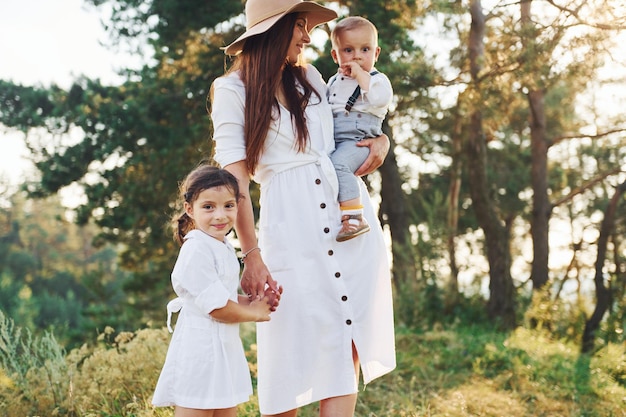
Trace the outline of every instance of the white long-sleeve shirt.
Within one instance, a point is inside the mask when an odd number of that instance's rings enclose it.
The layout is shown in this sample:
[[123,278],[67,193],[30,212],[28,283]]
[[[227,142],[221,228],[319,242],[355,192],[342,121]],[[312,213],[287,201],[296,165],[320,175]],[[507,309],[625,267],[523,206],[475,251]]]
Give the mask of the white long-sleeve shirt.
[[[352,107],[352,110],[367,113],[383,119],[386,115],[393,98],[393,89],[390,81],[385,74],[379,72],[371,76],[369,88],[366,90],[362,90],[361,94]],[[344,75],[339,72],[328,80],[328,100],[334,114],[344,114],[346,103],[358,85],[356,79]]]

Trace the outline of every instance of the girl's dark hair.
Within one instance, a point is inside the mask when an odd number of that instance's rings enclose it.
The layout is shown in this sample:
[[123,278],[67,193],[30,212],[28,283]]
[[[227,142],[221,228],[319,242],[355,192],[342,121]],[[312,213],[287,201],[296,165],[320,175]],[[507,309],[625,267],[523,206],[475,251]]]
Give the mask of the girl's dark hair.
[[276,95],[282,84],[288,108],[295,128],[296,140],[295,148],[301,152],[305,150],[309,142],[309,132],[306,124],[305,109],[312,95],[317,96],[317,103],[321,102],[321,96],[307,80],[304,62],[285,62],[298,16],[296,12],[283,17],[266,32],[247,39],[242,50],[229,72],[238,71],[245,86],[244,134],[246,143],[246,163],[249,173],[253,175],[265,145],[265,141],[273,115],[279,114],[280,110]]
[[[185,202],[192,204],[198,197],[201,192],[211,188],[223,186],[230,190],[238,202],[241,196],[238,181],[236,177],[228,171],[211,165],[202,164],[189,173],[183,182],[179,184],[179,197],[183,206]],[[178,243],[182,245],[186,234],[195,228],[194,220],[184,211],[175,215],[172,220],[174,232],[174,238]]]

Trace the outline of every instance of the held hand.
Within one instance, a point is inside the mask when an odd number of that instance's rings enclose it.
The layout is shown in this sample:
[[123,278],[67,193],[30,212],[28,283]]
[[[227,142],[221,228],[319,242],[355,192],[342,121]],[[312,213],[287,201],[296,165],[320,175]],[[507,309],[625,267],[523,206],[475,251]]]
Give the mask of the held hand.
[[382,165],[390,147],[390,142],[387,135],[384,134],[375,138],[363,139],[357,142],[357,146],[364,146],[369,147],[369,156],[357,170],[354,175],[363,176],[373,172]]
[[255,321],[257,322],[270,321],[270,314],[272,310],[269,300],[267,296],[262,297],[258,296],[250,302],[249,306],[254,312],[256,317]]
[[277,291],[272,289],[273,288],[267,287],[265,290],[265,297],[267,297],[272,312],[276,310],[280,302],[281,295],[283,291],[283,287],[282,286],[278,286],[278,290]]

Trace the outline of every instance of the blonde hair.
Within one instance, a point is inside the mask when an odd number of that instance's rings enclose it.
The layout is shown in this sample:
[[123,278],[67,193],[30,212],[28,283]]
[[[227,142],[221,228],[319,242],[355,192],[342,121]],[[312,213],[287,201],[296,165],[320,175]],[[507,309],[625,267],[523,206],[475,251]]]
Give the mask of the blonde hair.
[[369,30],[372,34],[377,43],[378,37],[378,32],[376,26],[371,22],[367,19],[359,16],[351,16],[345,18],[341,20],[336,24],[332,30],[331,35],[331,40],[333,48],[336,48],[338,45],[338,40],[340,35],[345,32],[359,28],[363,28]]

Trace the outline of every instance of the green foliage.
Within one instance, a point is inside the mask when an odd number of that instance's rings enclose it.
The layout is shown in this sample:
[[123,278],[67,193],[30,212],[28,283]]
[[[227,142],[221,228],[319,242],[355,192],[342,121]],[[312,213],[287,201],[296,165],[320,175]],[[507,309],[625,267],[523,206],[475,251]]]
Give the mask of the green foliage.
[[58,409],[64,396],[68,390],[68,369],[65,359],[65,351],[57,342],[52,333],[46,332],[40,337],[34,337],[30,331],[16,326],[13,320],[0,311],[0,410],[4,410],[3,415],[45,415]]
[[[471,302],[456,315],[466,319],[455,324],[438,323],[418,330],[414,327],[398,326],[396,336],[398,366],[396,370],[365,387],[359,395],[356,416],[407,416],[460,417],[469,415],[499,416],[505,408],[509,417],[523,417],[557,415],[600,417],[620,415],[626,393],[626,349],[620,344],[608,343],[592,356],[580,355],[576,342],[543,329],[531,330],[521,327],[510,333],[504,333],[476,324],[484,321],[473,316]],[[2,316],[0,327],[2,358],[0,378],[0,411],[8,415],[127,416],[171,416],[171,408],[155,409],[150,405],[151,395],[165,357],[170,336],[165,329],[145,329],[134,332],[117,332],[111,327],[105,328],[94,343],[74,349],[66,355],[50,333],[38,338],[15,327],[12,320]],[[255,387],[256,385],[256,352],[254,324],[245,323],[241,332]],[[255,416],[259,414],[256,395],[238,407],[238,416]],[[302,409],[299,416],[317,417],[317,406],[313,404]]]
[[[29,123],[30,128],[42,124],[53,132],[59,132],[59,128],[51,129],[48,124],[61,124],[65,133],[70,127],[84,132],[84,139],[76,143],[38,143],[35,137],[28,140],[36,166],[42,173],[41,181],[26,186],[31,196],[42,197],[55,193],[63,187],[74,183],[83,187],[86,199],[77,207],[77,222],[84,225],[93,220],[100,230],[94,244],[101,245],[110,242],[122,249],[120,265],[127,270],[136,272],[133,283],[125,288],[138,296],[134,299],[137,310],[149,311],[155,305],[154,299],[166,301],[169,287],[167,279],[153,279],[168,276],[176,254],[176,248],[167,229],[173,210],[171,205],[177,194],[178,183],[194,165],[210,156],[209,119],[206,110],[206,99],[211,81],[223,72],[223,52],[208,45],[205,37],[196,33],[185,45],[184,53],[171,57],[163,56],[163,63],[157,68],[147,66],[133,75],[142,82],[130,81],[120,86],[106,88],[97,81],[77,80],[69,92],[55,90],[50,93],[34,88],[15,89],[4,85],[3,106],[16,111],[3,113],[2,124],[15,127],[22,127],[22,106],[31,102],[29,97],[46,98],[53,109],[42,106],[41,118]],[[63,124],[57,123],[57,114],[62,115]]]
[[26,201],[20,193],[7,197],[10,207],[0,209],[0,309],[19,324],[37,334],[43,330],[53,330],[58,340],[69,349],[84,342],[86,335],[93,334],[107,324],[113,324],[122,329],[136,328],[138,320],[128,308],[128,301],[122,288],[130,275],[118,268],[117,251],[109,245],[99,248],[93,248],[94,225],[79,226],[64,219],[64,210],[54,197],[36,201],[37,209],[33,210],[34,201]]
[[598,369],[608,377],[606,382],[610,383],[613,381],[618,383],[622,386],[626,386],[626,348],[623,343],[621,344],[609,343],[592,357],[591,362],[592,369]]
[[[609,344],[592,357],[579,355],[577,346],[569,341],[564,341],[542,330],[517,329],[510,333],[502,333],[474,325],[459,325],[426,331],[417,331],[407,328],[398,331],[396,337],[398,367],[393,372],[378,379],[362,389],[357,404],[356,416],[402,416],[463,417],[468,415],[500,416],[504,409],[509,417],[523,417],[557,415],[577,417],[621,416],[626,392],[626,350],[622,345]],[[73,350],[63,357],[62,350],[52,337],[46,341],[26,338],[17,333],[9,319],[0,320],[0,334],[14,346],[2,351],[10,361],[3,362],[0,380],[0,411],[8,415],[46,415],[124,417],[154,417],[171,416],[172,408],[153,408],[150,404],[151,396],[163,363],[170,337],[165,329],[146,329],[131,333],[106,328],[92,348],[85,346]],[[255,387],[256,383],[256,353],[254,323],[242,325],[242,335]],[[250,401],[238,407],[238,416],[259,416],[256,394]],[[318,415],[317,404],[311,404],[300,411],[299,416],[313,417]],[[16,340],[37,347],[29,350],[26,359]],[[11,367],[30,377],[22,379],[22,385],[18,387],[18,372],[6,372]],[[55,392],[48,381],[59,381]],[[10,365],[11,361],[20,361],[20,367]],[[46,360],[34,360],[29,354]],[[56,375],[55,379],[47,379],[46,375]]]
[[68,359],[70,372],[73,376],[73,386],[72,407],[78,415],[89,415],[99,413],[112,416],[133,415],[140,410],[149,408],[151,395],[164,360],[170,336],[166,329],[154,330],[145,329],[133,333],[129,332],[116,333],[112,328],[106,328],[99,338],[100,344],[95,350],[84,347],[70,352]]
[[[574,344],[560,340],[544,330],[532,331],[519,327],[501,346],[492,344],[488,346],[488,353],[473,364],[476,372],[497,380],[511,390],[520,393],[523,399],[533,407],[548,404],[557,404],[563,415],[590,415],[595,416],[618,415],[619,403],[611,404],[610,393],[623,392],[625,386],[622,380],[613,377],[613,370],[623,368],[624,348],[612,345],[603,350],[603,353],[591,358],[579,355],[579,348]],[[590,404],[603,404],[607,406],[606,411]],[[565,404],[573,399],[577,404]]]
[[397,325],[402,327],[417,328],[429,328],[434,325],[446,320],[453,320],[452,316],[446,316],[444,311],[443,294],[434,281],[426,279],[422,285],[422,280],[414,280],[406,282],[395,283],[396,295],[394,302],[395,315]]
[[64,96],[65,92],[56,86],[49,89],[38,88],[16,85],[10,82],[0,80],[0,123],[6,126],[11,126],[22,131],[26,131],[31,128],[48,126],[53,127],[53,121],[57,117],[63,117],[62,111],[63,106],[59,106],[56,100],[59,96]]
[[[112,36],[117,43],[124,38],[138,38],[145,37],[152,40],[155,44],[173,51],[185,43],[186,38],[190,33],[213,27],[243,12],[243,3],[229,0],[214,0],[210,1],[196,0],[153,0],[149,2],[142,0],[86,0],[86,2],[98,6],[105,4],[112,6],[112,12],[110,18]],[[228,39],[237,38],[233,33]],[[237,30],[243,30],[238,25]]]
[[556,299],[551,296],[551,292],[548,285],[540,291],[533,292],[532,299],[524,314],[524,321],[528,327],[535,327],[550,332],[555,338],[578,341],[583,332],[586,318],[585,315],[585,310],[583,306],[578,306],[573,302],[568,303],[561,299]]

